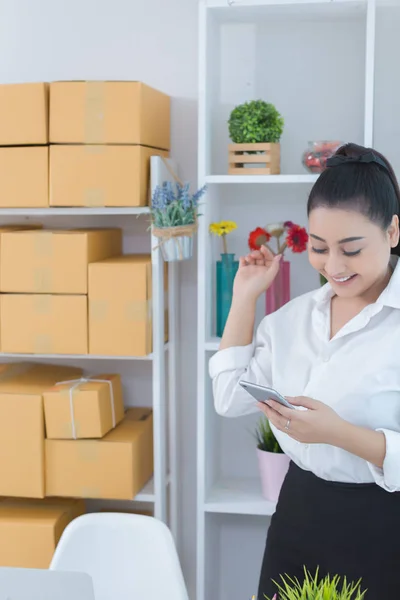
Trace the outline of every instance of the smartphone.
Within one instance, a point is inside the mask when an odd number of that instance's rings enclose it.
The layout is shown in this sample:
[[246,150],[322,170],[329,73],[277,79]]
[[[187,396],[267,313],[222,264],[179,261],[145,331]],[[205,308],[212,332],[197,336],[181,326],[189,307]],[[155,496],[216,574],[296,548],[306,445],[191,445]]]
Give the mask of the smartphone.
[[245,381],[239,381],[239,383],[243,389],[244,389],[250,394],[259,402],[266,403],[270,399],[274,400],[278,402],[287,408],[294,409],[295,407],[288,402],[284,397],[275,390],[271,388],[264,386]]

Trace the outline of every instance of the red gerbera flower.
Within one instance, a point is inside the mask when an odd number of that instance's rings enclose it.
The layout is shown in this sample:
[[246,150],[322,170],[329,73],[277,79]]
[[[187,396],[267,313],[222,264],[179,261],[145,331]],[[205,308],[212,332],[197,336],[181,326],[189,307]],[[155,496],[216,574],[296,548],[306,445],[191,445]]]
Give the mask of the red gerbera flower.
[[263,244],[267,243],[271,238],[270,234],[263,228],[258,227],[249,234],[248,243],[250,250],[258,250]]
[[293,225],[288,231],[286,239],[287,246],[291,248],[294,253],[300,253],[306,250],[307,246],[308,239],[308,235],[305,228],[298,225]]

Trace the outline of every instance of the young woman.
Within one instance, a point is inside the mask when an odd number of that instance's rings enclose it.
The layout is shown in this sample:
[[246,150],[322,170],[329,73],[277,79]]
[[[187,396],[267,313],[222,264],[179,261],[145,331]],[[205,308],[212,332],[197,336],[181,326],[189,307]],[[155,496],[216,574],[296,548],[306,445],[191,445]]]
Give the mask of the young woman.
[[[313,187],[308,200],[309,232],[309,262],[329,281],[324,287],[295,299],[262,321],[253,340],[256,300],[271,284],[279,269],[279,256],[274,258],[265,247],[242,258],[235,281],[232,305],[219,350],[209,361],[216,409],[219,414],[234,417],[261,410],[265,413],[278,440],[291,462],[268,533],[257,599],[272,598],[277,590],[273,580],[280,582],[283,574],[302,579],[305,567],[313,573],[337,575],[356,581],[362,577],[362,589],[367,588],[366,600],[387,600],[400,597],[400,269],[398,262],[400,191],[395,175],[388,161],[378,152],[349,143],[339,149]],[[259,405],[238,384],[241,379],[275,388],[299,409],[287,409],[273,401]]]

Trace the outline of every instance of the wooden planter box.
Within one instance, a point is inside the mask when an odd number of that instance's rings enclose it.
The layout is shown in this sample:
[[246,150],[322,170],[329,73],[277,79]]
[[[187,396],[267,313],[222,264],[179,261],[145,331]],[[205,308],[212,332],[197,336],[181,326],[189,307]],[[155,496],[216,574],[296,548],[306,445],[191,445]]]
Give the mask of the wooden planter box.
[[[280,143],[250,143],[248,144],[229,144],[229,163],[228,174],[239,175],[271,175],[280,173]],[[254,152],[255,150],[258,154],[248,154],[248,152]]]

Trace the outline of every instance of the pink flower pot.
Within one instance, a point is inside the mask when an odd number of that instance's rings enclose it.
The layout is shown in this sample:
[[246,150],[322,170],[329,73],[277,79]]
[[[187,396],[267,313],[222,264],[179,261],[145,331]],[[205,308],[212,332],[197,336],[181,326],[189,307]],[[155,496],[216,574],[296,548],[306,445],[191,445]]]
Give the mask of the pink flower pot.
[[258,462],[262,488],[263,497],[269,501],[276,502],[278,499],[281,488],[289,467],[290,459],[286,454],[267,452],[257,448]]
[[275,279],[266,292],[266,314],[271,314],[280,308],[290,300],[290,262],[282,259],[281,262],[279,271]]

